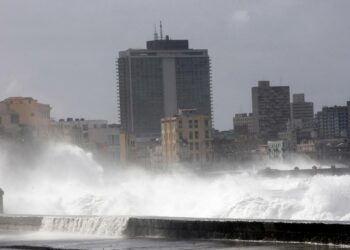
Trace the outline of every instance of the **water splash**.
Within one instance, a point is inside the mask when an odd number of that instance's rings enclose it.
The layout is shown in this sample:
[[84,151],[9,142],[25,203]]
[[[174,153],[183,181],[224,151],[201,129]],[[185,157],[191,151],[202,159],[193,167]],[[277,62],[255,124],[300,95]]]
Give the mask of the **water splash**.
[[102,216],[85,217],[81,216],[67,217],[44,216],[42,221],[42,225],[40,229],[41,232],[58,233],[56,232],[73,233],[83,235],[105,236],[122,237],[127,224],[128,218],[126,217],[116,217]]
[[[281,177],[272,179],[264,177],[260,177],[245,171],[239,174],[220,174],[213,176],[199,176],[187,171],[177,171],[160,174],[155,174],[136,168],[123,169],[115,166],[115,171],[103,172],[102,168],[93,158],[91,154],[75,146],[64,144],[49,144],[33,162],[21,162],[13,161],[13,155],[4,149],[0,150],[0,184],[5,191],[5,208],[7,213],[67,215],[114,215],[199,217],[218,218],[287,219],[326,220],[350,220],[350,176]],[[273,167],[287,168],[292,169],[294,165],[277,163]],[[301,168],[303,163],[299,158]]]

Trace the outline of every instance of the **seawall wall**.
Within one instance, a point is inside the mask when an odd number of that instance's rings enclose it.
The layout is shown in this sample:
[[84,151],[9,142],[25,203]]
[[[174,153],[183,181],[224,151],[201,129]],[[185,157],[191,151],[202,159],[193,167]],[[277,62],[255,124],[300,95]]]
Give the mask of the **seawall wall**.
[[203,238],[208,239],[228,239],[274,241],[297,242],[309,242],[331,244],[350,244],[350,224],[344,223],[297,221],[269,221],[259,220],[255,221],[243,220],[215,220],[187,219],[159,218],[130,218],[124,233],[130,237],[161,237],[179,239],[188,239],[192,238],[199,239]]
[[[123,228],[110,226],[121,231],[124,236],[132,238],[137,237],[161,237],[171,239],[217,239],[240,240],[278,241],[291,242],[308,242],[330,244],[339,244],[350,245],[350,222],[330,222],[322,221],[318,222],[312,221],[283,221],[261,220],[244,220],[210,219],[180,218],[155,217],[130,217]],[[0,231],[34,232],[42,229],[43,220],[44,216],[0,215]],[[75,216],[64,217],[60,220],[73,220]],[[79,216],[79,218],[85,217],[87,218],[97,218],[92,216]],[[81,232],[91,232],[86,229]],[[111,220],[118,222],[120,220]],[[63,226],[60,230],[64,230]],[[89,226],[89,223],[84,226]],[[54,216],[59,218],[61,216]]]

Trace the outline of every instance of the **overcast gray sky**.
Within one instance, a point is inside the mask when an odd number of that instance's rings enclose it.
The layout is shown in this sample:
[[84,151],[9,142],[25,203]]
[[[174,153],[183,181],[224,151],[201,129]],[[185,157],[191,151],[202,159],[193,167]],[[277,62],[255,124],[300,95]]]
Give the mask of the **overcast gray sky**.
[[146,40],[153,39],[153,25],[163,20],[164,33],[168,34],[174,39],[189,39],[190,47],[208,49],[212,60],[214,113],[215,127],[221,129],[232,129],[232,117],[234,113],[251,111],[251,88],[260,79],[270,80],[274,84],[290,85],[292,93],[305,93],[307,99],[314,102],[317,111],[324,105],[344,105],[350,98],[350,1],[344,0],[250,0],[173,0],[0,0],[0,99],[10,96],[31,96],[52,106],[52,116],[56,118],[75,117],[83,117],[87,119],[106,119],[112,122],[118,122],[115,61],[118,51],[130,48],[144,48]]

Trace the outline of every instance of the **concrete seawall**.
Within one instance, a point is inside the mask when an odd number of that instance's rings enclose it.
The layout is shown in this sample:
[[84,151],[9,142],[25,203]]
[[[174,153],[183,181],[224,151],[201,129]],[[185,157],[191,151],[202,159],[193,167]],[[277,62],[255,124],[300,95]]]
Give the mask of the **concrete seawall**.
[[212,220],[190,219],[156,218],[130,218],[128,222],[125,234],[130,237],[152,237],[156,236],[161,237],[179,239],[226,239],[274,241],[297,242],[309,242],[331,244],[350,244],[350,224],[343,223],[296,221],[266,221],[260,220],[256,221],[242,220]]
[[[339,244],[350,245],[350,222],[325,222],[303,221],[283,221],[261,220],[244,220],[210,219],[178,218],[156,217],[130,217],[126,222],[125,227],[118,229],[124,235],[131,238],[138,237],[161,237],[171,239],[218,239],[241,240],[277,241],[292,242],[308,242],[330,244]],[[34,232],[42,229],[44,216],[4,215],[0,215],[0,232],[12,231],[25,232]],[[75,217],[90,219],[97,217],[89,216],[56,216],[54,217],[73,222]],[[81,232],[90,232],[85,228]],[[111,228],[119,228],[112,225]],[[92,226],[87,223],[87,227]]]

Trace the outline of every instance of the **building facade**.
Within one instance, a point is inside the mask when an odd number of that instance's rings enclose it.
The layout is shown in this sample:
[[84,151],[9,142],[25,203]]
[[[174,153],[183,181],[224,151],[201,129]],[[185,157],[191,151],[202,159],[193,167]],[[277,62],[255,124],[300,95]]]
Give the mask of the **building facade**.
[[239,135],[251,135],[255,133],[254,128],[254,122],[253,115],[252,113],[246,114],[248,113],[244,113],[240,114],[235,114],[234,118],[233,119],[233,126],[235,133],[237,133]]
[[130,49],[119,52],[119,57],[117,61],[118,77],[119,105],[121,128],[123,133],[137,137],[159,137],[161,133],[160,119],[164,117],[171,117],[177,114],[178,109],[196,108],[198,112],[211,118],[212,114],[211,98],[210,63],[207,49],[190,49],[188,45],[188,40],[171,40],[167,36],[165,40],[155,40],[147,42],[147,49]]
[[66,120],[62,119],[52,124],[51,133],[55,139],[74,144],[79,146],[94,153],[95,158],[101,162],[111,163],[112,162],[119,162],[120,158],[120,125],[116,124],[110,124],[105,120],[91,120],[67,118]]
[[321,111],[316,114],[317,123],[318,129],[318,133],[319,138],[327,139],[336,138],[344,138],[348,137],[349,127],[349,103],[347,106],[343,106],[323,107]]
[[270,81],[259,81],[258,86],[252,88],[252,104],[253,110],[254,128],[262,139],[266,141],[269,140],[274,140],[278,139],[278,133],[286,130],[287,123],[290,118],[290,95],[289,86],[270,86]]
[[171,117],[161,119],[162,143],[162,152],[164,165],[170,165],[176,163],[191,163],[203,168],[208,166],[212,161],[213,154],[212,147],[211,122],[209,116],[199,114],[194,110],[180,110],[178,115]]
[[314,138],[315,138],[315,123],[314,106],[312,102],[305,102],[305,98],[304,94],[293,94],[293,101],[291,104],[291,119],[287,125],[287,132],[290,138],[292,136],[295,143],[304,143]]
[[291,116],[292,120],[301,120],[304,125],[307,126],[307,124],[312,123],[314,119],[314,106],[312,102],[305,102],[305,98],[304,94],[293,94],[293,101],[291,104]]
[[47,138],[49,134],[50,116],[51,107],[49,105],[40,103],[36,100],[30,97],[10,97],[0,102],[0,126],[1,134],[11,137],[19,137],[23,140],[26,138]]

